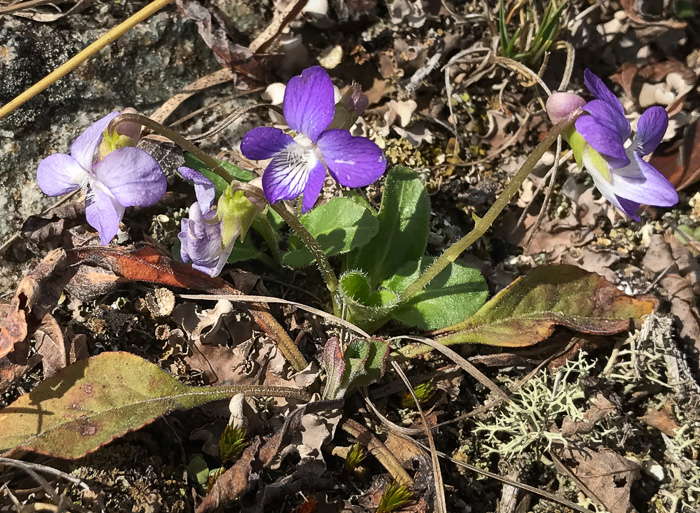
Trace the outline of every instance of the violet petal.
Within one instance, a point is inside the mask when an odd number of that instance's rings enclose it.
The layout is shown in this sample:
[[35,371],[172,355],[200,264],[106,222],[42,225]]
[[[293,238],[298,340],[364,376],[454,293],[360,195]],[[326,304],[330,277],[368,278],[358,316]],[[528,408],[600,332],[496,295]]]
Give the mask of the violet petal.
[[386,169],[386,160],[381,149],[372,141],[363,137],[354,137],[346,130],[335,129],[324,132],[319,139],[317,144],[321,151],[324,160],[331,174],[341,185],[349,187],[361,187],[369,185],[381,177]]
[[106,246],[112,240],[119,230],[119,223],[123,216],[125,209],[118,201],[107,193],[101,190],[99,184],[97,187],[89,189],[86,197],[86,218],[88,223],[98,231],[101,243]]
[[308,181],[310,171],[319,163],[312,151],[307,150],[297,143],[293,143],[282,152],[275,155],[264,172],[262,179],[262,187],[265,196],[270,203],[295,198],[302,194]]
[[182,167],[178,168],[178,173],[185,179],[194,183],[195,193],[198,202],[203,211],[209,211],[214,203],[216,195],[216,188],[213,182],[205,176],[197,171],[188,167]]
[[322,162],[318,161],[315,167],[310,171],[307,183],[303,193],[302,213],[305,213],[312,209],[324,185],[326,174],[326,169]]
[[598,123],[611,129],[617,132],[621,140],[625,141],[629,138],[631,131],[630,125],[625,116],[607,103],[600,100],[594,100],[584,105],[584,110],[590,113]]
[[615,95],[605,85],[603,81],[588,69],[585,69],[584,74],[584,82],[588,90],[597,98],[607,103],[614,108],[624,117],[624,109],[621,103]]
[[80,165],[72,156],[60,153],[50,155],[39,163],[37,171],[37,182],[41,190],[48,196],[57,196],[72,192],[87,184],[90,178],[90,174],[84,169]]
[[654,151],[663,138],[668,125],[668,116],[664,108],[659,106],[654,106],[647,109],[641,116],[638,121],[637,130],[634,141],[637,146],[637,151],[642,155],[646,155]]
[[241,142],[241,152],[246,158],[254,160],[264,160],[272,158],[275,154],[281,151],[287,146],[293,142],[293,138],[279,129],[270,127],[259,127],[251,130],[246,133]]
[[335,109],[335,101],[333,84],[326,71],[321,66],[313,66],[303,71],[301,75],[293,77],[288,83],[285,91],[283,109],[285,120],[290,127],[309,138],[312,142],[316,142],[318,138],[333,120]]
[[167,186],[167,181],[157,160],[145,151],[134,147],[123,147],[111,152],[94,166],[95,178],[108,189],[115,198],[124,206],[149,206],[158,202],[165,193]]
[[601,125],[594,116],[582,116],[576,120],[575,125],[576,129],[588,144],[600,153],[618,159],[611,167],[623,167],[629,163],[629,159],[625,151],[624,145],[624,141],[618,132],[608,126]]
[[199,203],[195,202],[189,209],[189,218],[183,221],[181,226],[182,230],[178,236],[181,242],[181,257],[184,262],[192,262],[192,267],[213,277],[218,275],[223,268],[233,247],[232,243],[226,248],[222,248],[221,222],[212,224],[206,222],[216,215],[210,211],[205,214],[202,213]]
[[626,198],[617,197],[620,205],[620,209],[628,216],[634,220],[638,222],[642,220],[636,214],[640,206],[640,204],[636,202],[625,199]]
[[672,184],[657,170],[650,164],[643,160],[642,156],[635,152],[634,157],[643,174],[643,178],[639,178],[620,176],[616,176],[613,170],[613,184],[616,195],[622,198],[642,204],[660,207],[670,207],[678,204],[678,195]]
[[102,138],[104,132],[111,121],[119,115],[119,111],[114,111],[89,126],[71,145],[71,154],[82,167],[87,170],[91,170],[95,152]]

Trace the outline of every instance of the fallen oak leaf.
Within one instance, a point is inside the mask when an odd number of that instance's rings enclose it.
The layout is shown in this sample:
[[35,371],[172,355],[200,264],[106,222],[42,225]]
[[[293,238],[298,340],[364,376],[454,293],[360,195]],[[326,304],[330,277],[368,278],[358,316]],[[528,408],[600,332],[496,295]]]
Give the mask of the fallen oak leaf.
[[254,395],[293,397],[302,400],[309,400],[309,395],[304,390],[286,387],[262,386],[195,387],[184,385],[157,366],[135,355],[123,352],[107,352],[79,361],[61,370],[54,376],[43,381],[30,392],[0,411],[0,454],[7,456],[23,449],[60,458],[75,459],[95,450],[119,436],[142,427],[175,409],[190,409],[205,403],[229,397],[242,392]]
[[631,319],[637,319],[652,312],[656,306],[656,300],[650,296],[635,298],[626,295],[602,277],[571,265],[547,265],[536,268],[529,275],[517,279],[508,287],[497,294],[475,314],[463,322],[450,327],[432,332],[438,341],[446,345],[458,343],[476,343],[506,347],[523,347],[532,345],[549,337],[558,325],[589,334],[602,335],[616,334],[629,328]]

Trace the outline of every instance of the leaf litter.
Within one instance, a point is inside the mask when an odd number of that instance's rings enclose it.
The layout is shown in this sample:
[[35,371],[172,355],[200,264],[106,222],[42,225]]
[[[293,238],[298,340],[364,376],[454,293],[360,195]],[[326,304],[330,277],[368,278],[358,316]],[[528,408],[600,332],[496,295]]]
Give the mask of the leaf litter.
[[[650,213],[641,225],[630,225],[598,198],[581,174],[561,173],[553,183],[556,192],[537,227],[538,208],[550,179],[534,176],[498,228],[476,244],[469,255],[482,260],[496,303],[451,330],[459,335],[511,346],[504,350],[469,344],[459,350],[499,389],[516,399],[511,382],[536,370],[522,385],[541,406],[563,389],[571,391],[571,402],[554,418],[520,435],[557,440],[551,447],[533,445],[517,457],[491,453],[474,431],[476,423],[502,427],[501,442],[519,434],[498,405],[450,427],[435,426],[490,404],[489,387],[466,374],[440,373],[448,357],[431,354],[401,362],[407,377],[435,377],[436,392],[423,403],[424,419],[401,402],[407,391],[393,370],[371,380],[398,391],[376,400],[376,406],[392,424],[380,423],[356,394],[332,403],[272,397],[273,387],[261,396],[233,396],[235,389],[198,395],[207,385],[287,387],[304,394],[322,393],[331,375],[317,364],[330,339],[346,350],[347,331],[311,313],[260,301],[248,306],[223,300],[213,303],[179,297],[180,293],[248,294],[263,281],[270,289],[254,292],[308,304],[307,291],[322,297],[323,286],[312,273],[247,266],[252,275],[212,280],[178,265],[157,247],[168,244],[167,230],[144,248],[83,248],[72,229],[80,208],[70,203],[27,221],[23,231],[31,252],[44,256],[53,243],[70,236],[78,249],[53,252],[20,282],[9,304],[2,307],[0,376],[5,408],[0,413],[2,452],[30,451],[77,460],[70,466],[98,492],[74,496],[89,510],[106,502],[115,510],[213,511],[218,508],[246,511],[374,511],[390,483],[408,475],[412,498],[400,511],[434,511],[435,493],[431,457],[439,452],[551,492],[584,508],[612,511],[691,511],[700,499],[697,366],[699,332],[697,255],[673,227],[696,229],[700,220],[685,204],[671,214]],[[427,183],[431,196],[429,250],[435,255],[470,228],[473,214],[481,215],[530,150],[542,119],[537,96],[522,85],[525,79],[483,57],[490,49],[488,26],[497,11],[478,4],[392,2],[385,13],[372,2],[331,3],[326,9],[293,18],[301,3],[267,7],[268,29],[242,35],[205,2],[178,3],[225,68],[193,84],[158,110],[158,119],[192,111],[185,98],[199,95],[212,102],[218,99],[215,85],[233,80],[239,88],[265,86],[297,72],[270,73],[280,58],[316,59],[339,47],[344,56],[335,68],[341,84],[357,77],[370,92],[371,107],[359,126],[365,134],[375,134],[393,162],[415,168]],[[651,101],[670,107],[680,137],[653,160],[680,190],[697,191],[694,138],[698,104],[688,89],[698,73],[687,51],[677,45],[672,60],[636,58],[633,69],[604,37],[623,38],[636,56],[660,52],[647,42],[687,26],[670,12],[650,13],[646,2],[627,2],[586,15],[584,2],[572,2],[567,21],[584,24],[580,32],[567,35],[585,66],[597,44],[607,62],[601,74],[618,82],[634,111]],[[448,511],[496,511],[502,491],[498,481],[442,463]],[[526,309],[522,295],[509,299],[537,264],[563,264],[586,285],[570,294],[579,301],[562,314],[563,283],[555,283]],[[237,461],[226,464],[218,459],[219,436],[232,417],[247,428],[248,444]],[[341,478],[344,460],[335,449],[357,441],[376,457],[364,460],[365,474],[357,470]],[[554,511],[558,505],[513,486],[512,511]],[[112,456],[120,462],[148,460],[156,470],[139,467],[139,474],[97,470],[96,460]],[[211,487],[207,490],[183,472],[194,457],[202,458]],[[367,20],[366,13],[381,18],[380,24],[350,28],[344,36],[326,28],[341,20]],[[437,445],[432,452],[401,436],[398,428],[410,429],[418,442],[428,421]],[[449,67],[447,90],[440,70],[458,50],[480,50]],[[544,75],[551,87],[563,66],[554,50]],[[500,303],[505,310],[522,308],[530,329],[509,313],[491,318]],[[108,374],[121,372],[114,391],[98,387]],[[383,190],[371,186],[366,199],[378,206]],[[511,1],[512,14],[526,23],[526,9]],[[286,31],[295,44],[277,46],[274,37]],[[125,222],[146,232],[150,221],[126,218]],[[193,136],[203,123],[195,119],[182,125]],[[584,376],[558,377],[575,364]],[[226,136],[213,134],[205,144],[216,148]],[[566,346],[554,365],[538,367]],[[392,324],[381,335],[406,335]],[[175,209],[163,226],[178,223]],[[97,407],[83,404],[95,393]],[[309,29],[325,34],[322,40],[307,33]],[[295,362],[288,344],[299,350]],[[143,391],[126,394],[147,382]]]

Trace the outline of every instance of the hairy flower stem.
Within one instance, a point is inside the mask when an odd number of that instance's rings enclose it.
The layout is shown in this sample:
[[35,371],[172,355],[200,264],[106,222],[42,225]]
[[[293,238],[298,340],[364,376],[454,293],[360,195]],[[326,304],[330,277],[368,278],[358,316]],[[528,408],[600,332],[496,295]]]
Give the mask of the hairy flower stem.
[[[230,184],[233,178],[218,161],[204,152],[195,145],[173,130],[145,116],[138,114],[127,113],[116,117],[110,124],[108,128],[110,132],[114,131],[119,124],[130,122],[141,124],[164,136],[185,150],[193,154],[215,173]],[[264,311],[253,312],[256,321],[277,344],[280,350],[292,365],[296,371],[301,371],[306,367],[307,363],[304,357],[286,332],[268,312]],[[303,241],[312,239],[325,259],[325,255],[316,241],[313,237],[291,213],[287,217],[280,211],[275,209],[297,233]],[[235,185],[247,193],[264,200],[264,197],[260,189],[238,181]],[[288,217],[293,217],[293,221],[309,236],[306,240],[289,221]],[[332,277],[335,281],[337,289],[337,280],[333,273]],[[313,250],[308,248],[315,254]]]
[[224,397],[232,396],[241,393],[253,396],[280,397],[295,399],[302,401],[311,401],[311,394],[304,390],[289,387],[277,386],[255,385],[233,385],[231,386],[205,387],[199,389],[197,392],[206,395],[211,395],[215,398],[219,396]]
[[543,155],[564,131],[570,127],[579,116],[583,114],[582,110],[577,110],[552,128],[545,138],[534,150],[482,219],[474,216],[476,222],[472,231],[448,248],[444,252],[431,266],[402,292],[397,307],[406,302],[418,293],[433,279],[449,265],[455,261],[464,251],[485,234],[497,217],[508,204],[512,198],[518,191],[523,182],[533,169]]

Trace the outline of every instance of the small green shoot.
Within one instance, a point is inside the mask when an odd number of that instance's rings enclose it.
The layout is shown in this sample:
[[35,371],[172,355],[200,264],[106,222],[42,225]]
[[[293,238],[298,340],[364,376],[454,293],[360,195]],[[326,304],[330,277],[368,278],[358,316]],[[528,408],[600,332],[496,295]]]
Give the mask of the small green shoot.
[[[560,19],[567,1],[563,0],[557,7],[555,0],[550,0],[539,24],[534,9],[530,2],[526,21],[511,36],[508,30],[509,17],[505,14],[504,0],[500,0],[498,25],[501,48],[501,53],[505,57],[532,65],[538,63],[544,54],[550,47],[558,35],[560,28]],[[531,38],[527,32],[534,32]],[[525,32],[521,32],[524,27]]]
[[406,486],[402,485],[395,481],[393,481],[386,486],[385,490],[380,499],[376,513],[388,513],[398,509],[406,505],[412,500],[413,494]]
[[215,469],[210,470],[208,475],[206,484],[204,487],[207,493],[212,490],[213,486],[221,475],[226,471],[226,467],[220,467]]
[[[436,391],[436,387],[432,378],[428,381],[420,384],[414,388],[414,392],[420,403],[423,404],[429,401]],[[415,407],[415,403],[411,394],[407,393],[402,400],[402,405],[406,408]]]
[[223,463],[233,463],[241,454],[243,450],[249,443],[246,439],[246,428],[234,427],[227,425],[223,432],[219,441],[220,458]]
[[343,474],[348,476],[352,474],[356,468],[366,457],[367,453],[364,447],[361,444],[357,443],[352,446],[347,455],[345,459]]

